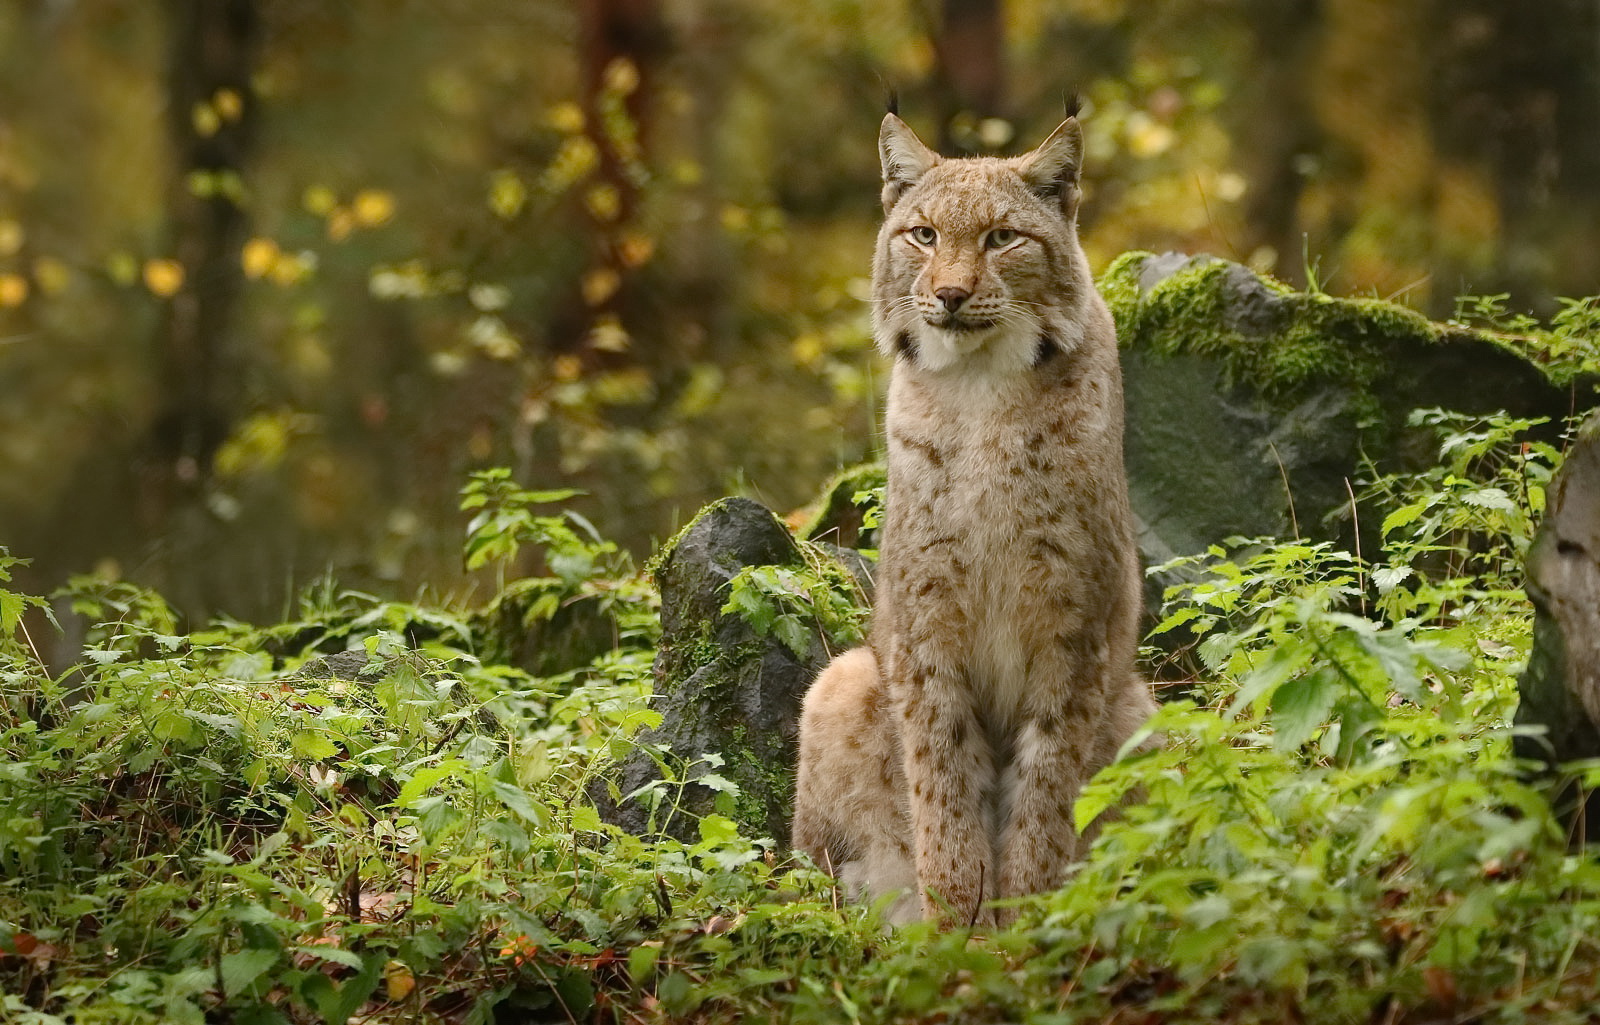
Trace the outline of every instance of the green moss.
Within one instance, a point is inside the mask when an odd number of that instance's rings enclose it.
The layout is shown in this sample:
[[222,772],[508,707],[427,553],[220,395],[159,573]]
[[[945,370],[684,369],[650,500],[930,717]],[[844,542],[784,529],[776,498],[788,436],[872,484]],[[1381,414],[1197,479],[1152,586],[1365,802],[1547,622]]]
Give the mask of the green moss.
[[1196,257],[1145,291],[1138,280],[1150,253],[1127,253],[1109,267],[1099,283],[1117,322],[1121,344],[1168,356],[1189,353],[1220,358],[1226,385],[1248,385],[1269,398],[1293,402],[1312,386],[1338,380],[1363,392],[1390,370],[1396,346],[1435,343],[1441,331],[1415,310],[1374,299],[1344,299],[1317,293],[1298,293],[1274,279],[1252,275],[1238,265],[1207,257]]
[[702,507],[699,512],[679,528],[677,532],[650,557],[645,566],[645,573],[659,584],[660,572],[665,561],[676,550],[683,539],[703,518],[720,508],[731,499],[723,498]]
[[786,822],[792,813],[794,785],[792,766],[788,759],[772,756],[774,752],[760,752],[753,749],[744,726],[735,726],[729,731],[730,749],[722,752],[730,777],[739,784],[740,792],[733,800],[729,816],[752,829],[765,832],[776,823]]
[[855,494],[884,487],[886,479],[886,465],[879,461],[860,464],[842,470],[824,487],[810,514],[797,532],[798,537],[813,540],[827,540],[845,547],[857,547],[861,532],[862,510],[855,502]]

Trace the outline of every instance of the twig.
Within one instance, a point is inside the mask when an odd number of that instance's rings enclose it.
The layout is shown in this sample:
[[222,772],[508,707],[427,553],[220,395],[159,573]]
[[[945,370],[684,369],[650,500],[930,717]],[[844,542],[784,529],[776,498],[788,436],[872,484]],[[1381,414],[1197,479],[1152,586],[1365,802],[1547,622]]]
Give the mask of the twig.
[[1343,480],[1349,497],[1352,514],[1355,550],[1357,561],[1358,591],[1358,597],[1361,614],[1364,618],[1367,613],[1365,586],[1364,562],[1361,545],[1361,537],[1358,508],[1349,477],[1345,476]]
[[1296,540],[1301,539],[1302,535],[1299,530],[1292,491],[1286,469],[1274,442],[1269,439],[1268,443],[1280,472],[1289,506],[1289,512],[1291,519],[1291,526]]

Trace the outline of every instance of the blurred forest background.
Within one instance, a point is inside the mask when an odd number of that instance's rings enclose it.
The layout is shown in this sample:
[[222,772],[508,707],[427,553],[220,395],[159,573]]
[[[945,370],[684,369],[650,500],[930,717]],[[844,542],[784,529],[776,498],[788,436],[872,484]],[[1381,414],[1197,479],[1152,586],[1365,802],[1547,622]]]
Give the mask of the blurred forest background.
[[887,87],[899,89],[903,116],[947,151],[1011,151],[1034,143],[1059,122],[1066,93],[1082,92],[1090,148],[1083,234],[1097,269],[1126,249],[1209,251],[1329,292],[1390,297],[1447,317],[1458,293],[1509,293],[1513,307],[1539,312],[1600,287],[1600,0],[402,0],[0,0],[0,543],[35,561],[24,587],[49,588],[74,572],[119,575],[161,588],[185,611],[277,618],[293,592],[330,570],[342,584],[387,592],[461,589],[459,490],[470,470],[504,464],[529,488],[582,488],[576,509],[641,555],[709,498],[740,491],[782,510],[807,501],[833,470],[873,454],[883,371],[870,350],[864,297],[878,210],[876,132]]

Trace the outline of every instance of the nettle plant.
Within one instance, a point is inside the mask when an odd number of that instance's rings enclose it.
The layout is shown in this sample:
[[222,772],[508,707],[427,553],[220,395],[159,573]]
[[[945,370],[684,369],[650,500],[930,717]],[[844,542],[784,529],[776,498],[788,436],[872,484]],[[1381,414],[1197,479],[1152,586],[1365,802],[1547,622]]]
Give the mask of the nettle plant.
[[1171,587],[1157,635],[1184,628],[1204,636],[1197,653],[1205,669],[1185,700],[1167,704],[1149,726],[1165,743],[1111,767],[1091,786],[1076,811],[1082,826],[1133,794],[1070,886],[1041,903],[1039,923],[1064,946],[1089,944],[1082,985],[1101,985],[1129,970],[1169,976],[1185,995],[1222,977],[1298,1000],[1314,994],[1330,1019],[1371,1013],[1376,993],[1418,997],[1512,985],[1537,964],[1558,977],[1585,941],[1581,920],[1600,909],[1600,870],[1569,855],[1543,793],[1528,783],[1509,749],[1517,673],[1529,642],[1528,612],[1516,573],[1558,451],[1523,437],[1537,422],[1502,417],[1467,418],[1427,409],[1412,418],[1440,438],[1440,464],[1420,473],[1382,477],[1367,492],[1391,507],[1383,522],[1384,558],[1374,566],[1327,543],[1240,539],[1158,569],[1187,571],[1186,581]]
[[[915,926],[891,937],[808,868],[787,869],[769,845],[710,814],[693,842],[640,840],[604,823],[587,795],[657,716],[648,705],[658,599],[622,555],[559,505],[564,494],[524,490],[498,471],[470,483],[468,559],[483,568],[539,567],[490,599],[519,594],[512,618],[315,587],[293,621],[262,628],[228,622],[185,633],[160,597],[128,585],[79,580],[61,596],[92,622],[82,664],[52,677],[19,627],[46,603],[5,589],[12,558],[0,558],[0,1005],[6,1018],[34,1022],[470,1021],[516,1013],[554,1021],[1069,1021],[1113,1017],[1122,1007],[1192,1021],[1366,1020],[1424,1007],[1506,1020],[1586,1003],[1600,954],[1590,925],[1600,910],[1600,867],[1569,850],[1543,794],[1526,780],[1507,743],[1530,619],[1515,573],[1558,451],[1526,437],[1532,422],[1421,412],[1415,421],[1439,436],[1439,465],[1366,486],[1386,547],[1369,561],[1322,542],[1238,540],[1183,561],[1157,633],[1195,632],[1198,678],[1148,725],[1163,743],[1111,766],[1083,794],[1079,824],[1105,817],[1090,855],[1061,890],[1023,901],[1019,926],[991,937]],[[863,603],[838,564],[805,546],[801,565],[742,575],[726,601],[788,643],[810,642],[816,623],[842,645],[858,637]],[[489,657],[496,629],[551,623],[581,602],[604,606],[615,644],[541,676]]]
[[186,633],[160,596],[126,584],[77,579],[59,597],[90,622],[82,663],[52,677],[20,631],[23,613],[47,603],[3,588],[16,561],[0,551],[0,890],[0,1017],[38,1022],[349,1021],[489,1021],[504,1003],[579,1021],[619,994],[690,990],[675,953],[680,946],[706,961],[699,924],[732,906],[756,906],[774,884],[771,859],[724,818],[708,818],[698,843],[645,843],[603,824],[587,796],[595,779],[660,718],[648,705],[656,599],[610,545],[570,513],[543,517],[528,508],[553,499],[492,473],[468,486],[467,505],[485,511],[469,529],[468,560],[512,559],[520,546],[538,546],[553,575],[523,586],[603,601],[618,628],[615,647],[546,677],[480,658],[496,618],[435,604],[391,602],[322,585],[307,593],[297,620],[261,628],[227,621]]

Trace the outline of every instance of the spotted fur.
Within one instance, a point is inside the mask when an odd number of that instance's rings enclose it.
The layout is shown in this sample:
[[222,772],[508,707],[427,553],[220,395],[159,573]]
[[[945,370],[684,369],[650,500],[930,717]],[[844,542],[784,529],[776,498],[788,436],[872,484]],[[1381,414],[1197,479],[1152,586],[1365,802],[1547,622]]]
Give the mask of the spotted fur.
[[808,692],[802,713],[794,843],[864,896],[898,893],[891,920],[928,916],[956,922],[1000,920],[984,901],[1054,888],[1083,849],[1070,810],[1085,781],[1112,758],[1155,707],[1134,666],[1140,598],[1139,573],[1122,456],[1122,391],[1113,321],[1094,285],[1075,232],[1082,136],[1073,116],[1036,150],[1017,158],[940,159],[892,112],[880,132],[885,217],[874,258],[874,331],[881,352],[895,361],[886,416],[889,483],[871,643],[834,659]]

